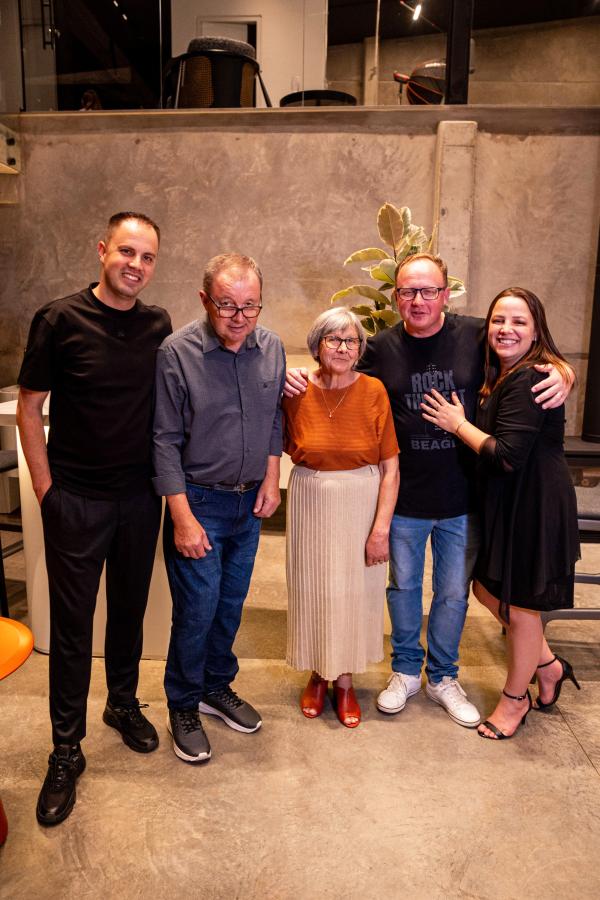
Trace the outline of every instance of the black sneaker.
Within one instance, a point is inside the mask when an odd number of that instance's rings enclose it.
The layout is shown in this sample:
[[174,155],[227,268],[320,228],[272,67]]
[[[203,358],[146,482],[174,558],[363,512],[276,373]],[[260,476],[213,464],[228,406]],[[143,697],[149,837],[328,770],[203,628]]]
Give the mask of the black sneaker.
[[198,708],[199,712],[217,716],[233,729],[247,733],[255,732],[261,727],[262,721],[258,712],[248,703],[244,701],[232,690],[230,685],[204,694]]
[[167,727],[173,738],[173,750],[179,758],[189,763],[200,763],[207,762],[211,756],[210,744],[202,726],[197,709],[187,710],[169,710]]
[[103,714],[103,722],[119,731],[125,744],[136,752],[147,753],[157,749],[159,742],[158,735],[154,726],[141,712],[141,708],[147,708],[148,704],[141,705],[137,699],[132,706],[113,706],[108,699]]
[[74,806],[76,798],[76,785],[77,779],[83,772],[87,765],[79,744],[75,747],[60,745],[55,747],[48,760],[48,771],[39,796],[36,811],[37,821],[44,826],[52,826],[58,824],[66,819]]

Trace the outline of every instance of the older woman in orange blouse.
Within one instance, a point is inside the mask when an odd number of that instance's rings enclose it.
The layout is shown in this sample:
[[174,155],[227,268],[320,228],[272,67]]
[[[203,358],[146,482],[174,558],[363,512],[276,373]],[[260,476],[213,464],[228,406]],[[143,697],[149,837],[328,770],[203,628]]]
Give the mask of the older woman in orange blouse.
[[318,316],[308,336],[308,347],[318,366],[309,376],[307,392],[283,401],[286,424],[286,449],[295,464],[288,488],[287,563],[288,595],[288,663],[298,670],[313,670],[301,700],[301,710],[309,719],[321,715],[330,680],[338,718],[346,727],[357,727],[362,714],[352,685],[352,673],[365,671],[369,663],[383,659],[383,606],[389,549],[388,536],[399,485],[398,448],[387,392],[380,381],[355,371],[355,366],[366,344],[366,337],[359,319],[346,308],[334,308]]

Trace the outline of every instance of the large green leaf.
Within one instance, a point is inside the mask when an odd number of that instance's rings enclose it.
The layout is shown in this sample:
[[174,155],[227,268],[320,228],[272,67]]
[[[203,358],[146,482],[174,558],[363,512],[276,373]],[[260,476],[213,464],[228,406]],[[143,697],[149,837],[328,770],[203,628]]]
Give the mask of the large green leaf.
[[368,271],[370,275],[373,279],[383,281],[389,286],[395,285],[395,277],[396,261],[390,258],[380,262],[379,264],[367,267],[363,267],[363,271]]
[[452,290],[458,290],[462,289],[464,293],[465,289],[464,281],[457,277],[456,276],[448,275],[447,282],[448,280],[448,287]]
[[365,248],[352,254],[344,261],[344,265],[354,262],[373,260],[383,260],[391,258],[387,252],[379,248]]
[[462,296],[466,293],[466,289],[463,281],[456,277],[452,276],[448,276],[448,286],[450,290],[449,296],[451,300],[455,300]]
[[385,310],[378,310],[372,311],[371,316],[384,322],[388,328],[398,323],[401,318],[398,313],[392,310],[387,309]]
[[378,267],[380,269],[386,274],[386,278],[393,286],[395,283],[395,279],[396,261],[391,259],[389,260],[385,260],[380,263]]
[[[393,270],[391,276],[384,270],[382,266],[373,266],[363,270],[370,272],[370,276],[375,280],[383,281],[384,282],[391,286],[394,283]],[[393,267],[395,270],[395,262]]]
[[400,213],[402,218],[403,224],[404,232],[407,232],[411,226],[412,216],[410,208],[406,207],[400,207]]
[[396,260],[398,264],[400,262],[411,252],[412,242],[409,236],[407,236],[399,243],[396,253]]
[[361,316],[370,316],[373,311],[372,307],[364,305],[355,306],[351,307],[351,311],[355,313],[356,315]]
[[428,237],[424,229],[419,226],[411,225],[408,231],[408,236],[412,244],[416,246],[420,247],[428,243]]
[[386,203],[379,209],[377,222],[379,233],[383,241],[394,249],[394,255],[403,238],[404,234],[404,226],[402,216],[399,210],[390,203]]
[[373,300],[383,302],[386,306],[389,303],[388,298],[382,293],[376,289],[368,285],[352,285],[333,294],[330,300],[331,305],[337,303],[354,294],[366,297]]
[[[373,318],[369,316],[361,320],[362,325],[367,333],[373,335],[375,332],[375,326]],[[351,307],[351,311],[359,315],[356,307]]]
[[465,282],[453,275],[448,275],[448,286],[450,289],[450,300],[456,300],[466,294]]

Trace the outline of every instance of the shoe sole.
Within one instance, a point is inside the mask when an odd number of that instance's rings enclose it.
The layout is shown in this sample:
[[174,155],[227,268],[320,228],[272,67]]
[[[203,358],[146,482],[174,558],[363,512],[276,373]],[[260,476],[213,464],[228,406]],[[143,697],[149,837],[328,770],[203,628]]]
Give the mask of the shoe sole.
[[[61,823],[69,816],[72,811],[76,801],[76,787],[73,792],[72,800],[63,813],[56,817],[51,818],[46,818],[39,812],[39,802],[36,806],[36,818],[39,824],[45,827],[52,827]],[[82,770],[77,774],[77,780],[82,775],[86,768],[86,762],[84,757]]]
[[[173,750],[176,756],[183,761],[190,764],[200,764],[207,763],[211,757],[211,751],[210,749],[205,753],[194,757],[184,753],[178,746],[173,737]],[[171,719],[167,718],[167,728],[172,737],[172,732],[170,720]]]
[[201,701],[198,706],[198,712],[219,717],[232,729],[244,733],[253,733],[260,729],[262,725],[262,721],[261,719],[255,727],[249,728],[241,725],[230,718],[223,712]]
[[393,709],[385,708],[379,705],[379,702],[376,702],[377,709],[381,712],[388,715],[394,715],[398,713],[404,709],[409,698],[419,693],[421,689],[421,685],[417,689],[407,692],[406,700],[400,707]]
[[103,722],[117,731],[121,736],[123,741],[128,747],[136,752],[143,753],[150,753],[157,749],[159,745],[158,734],[155,746],[148,747],[134,743],[128,735],[124,734],[117,719],[112,720],[109,713],[103,712]]
[[466,722],[460,719],[451,713],[446,706],[442,703],[436,698],[430,695],[426,690],[425,692],[427,697],[433,702],[440,706],[455,723],[467,728],[477,728],[481,722],[481,717],[475,722]]

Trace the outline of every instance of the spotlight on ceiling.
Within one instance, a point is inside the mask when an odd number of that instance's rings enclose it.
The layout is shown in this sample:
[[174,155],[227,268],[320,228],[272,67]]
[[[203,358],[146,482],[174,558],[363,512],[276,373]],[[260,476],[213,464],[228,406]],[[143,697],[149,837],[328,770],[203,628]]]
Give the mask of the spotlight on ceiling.
[[418,3],[414,6],[411,5],[404,0],[399,0],[399,5],[410,13],[413,21],[420,19],[424,20],[427,24],[440,33],[444,30],[439,27],[436,23],[427,18],[422,12],[424,3]]

